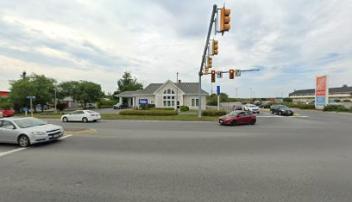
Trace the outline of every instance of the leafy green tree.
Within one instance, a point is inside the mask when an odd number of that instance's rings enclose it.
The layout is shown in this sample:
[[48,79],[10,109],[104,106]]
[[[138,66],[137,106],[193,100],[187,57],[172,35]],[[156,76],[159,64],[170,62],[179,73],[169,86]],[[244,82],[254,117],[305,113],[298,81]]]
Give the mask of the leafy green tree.
[[[209,96],[207,96],[207,104],[211,106],[216,106],[217,104],[217,96],[216,94],[212,94]],[[225,93],[220,93],[220,102],[225,102],[229,101],[229,96]]]
[[92,82],[86,81],[67,81],[69,82],[64,82],[59,84],[58,87],[58,94],[60,98],[68,97],[72,97],[75,100],[80,103],[83,108],[87,107],[87,103],[92,103],[98,101],[98,99],[104,96],[104,93],[103,93],[100,85]]
[[28,96],[34,96],[37,98],[33,100],[33,105],[39,104],[43,105],[48,103],[52,101],[54,97],[54,93],[55,85],[56,81],[54,79],[48,78],[43,75],[32,74],[32,75],[25,77],[11,83],[10,92],[10,98],[14,104],[16,111],[20,108],[25,106],[29,106],[29,101],[25,98]]
[[138,82],[136,78],[132,78],[132,77],[131,73],[125,71],[121,79],[117,81],[118,88],[118,92],[116,92],[117,94],[126,91],[132,91],[139,90],[143,89],[143,84]]

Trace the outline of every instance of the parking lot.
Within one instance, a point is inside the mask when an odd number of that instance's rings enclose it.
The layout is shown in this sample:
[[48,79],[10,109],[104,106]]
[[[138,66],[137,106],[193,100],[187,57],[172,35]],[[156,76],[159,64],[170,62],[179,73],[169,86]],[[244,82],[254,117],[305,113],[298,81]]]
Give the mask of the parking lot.
[[52,143],[36,145],[26,149],[20,149],[14,145],[0,144],[0,202],[17,201],[153,201],[304,201],[352,201],[352,134],[351,129],[352,115],[309,111],[297,111],[297,117],[278,117],[266,112],[259,114],[255,126],[220,126],[215,122],[149,121],[103,121],[96,123],[62,123],[57,120],[47,120],[51,123],[62,125],[67,129],[65,139]]

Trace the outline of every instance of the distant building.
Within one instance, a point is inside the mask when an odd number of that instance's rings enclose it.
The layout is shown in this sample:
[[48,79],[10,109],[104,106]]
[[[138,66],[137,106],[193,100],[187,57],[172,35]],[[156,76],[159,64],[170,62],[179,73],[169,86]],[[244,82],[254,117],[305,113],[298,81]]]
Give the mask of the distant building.
[[[199,100],[198,93],[199,83],[195,83],[183,82],[175,83],[169,80],[164,83],[153,83],[149,84],[146,88],[142,90],[132,91],[126,91],[121,93],[115,96],[120,97],[120,103],[124,102],[130,107],[139,107],[143,103],[154,104],[158,108],[176,108],[177,106],[176,102],[179,101],[179,106],[187,106],[191,109],[197,109],[199,105]],[[206,110],[206,96],[209,94],[203,90],[201,92],[201,108]]]
[[0,91],[0,98],[8,98],[9,97],[9,93],[11,92],[8,91]]
[[[342,102],[349,100],[348,102],[352,102],[352,86],[342,85],[344,86],[340,87],[329,88],[329,103]],[[304,89],[302,90],[296,90],[288,95],[290,96],[288,97],[292,98],[293,102],[298,103],[296,102],[309,103],[314,103],[315,97],[315,89]]]

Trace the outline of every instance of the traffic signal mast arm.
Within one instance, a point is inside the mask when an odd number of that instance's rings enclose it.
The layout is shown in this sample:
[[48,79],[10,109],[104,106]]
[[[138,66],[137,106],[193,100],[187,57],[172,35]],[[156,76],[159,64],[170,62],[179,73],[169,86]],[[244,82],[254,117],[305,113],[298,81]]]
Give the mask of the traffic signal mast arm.
[[[256,68],[254,69],[246,69],[242,70],[238,69],[233,69],[235,70],[241,72],[239,73],[245,72],[260,71],[260,69]],[[230,73],[231,70],[225,71],[218,71],[212,70],[216,72],[226,73]],[[212,73],[210,73],[205,73],[202,75],[208,75]]]

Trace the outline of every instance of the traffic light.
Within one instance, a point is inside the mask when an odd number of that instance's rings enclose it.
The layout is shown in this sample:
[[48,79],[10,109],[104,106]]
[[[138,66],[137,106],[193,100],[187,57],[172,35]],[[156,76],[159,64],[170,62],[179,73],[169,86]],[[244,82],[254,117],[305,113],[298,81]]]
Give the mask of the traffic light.
[[217,71],[213,70],[211,72],[211,82],[214,83],[215,83],[216,77],[216,72]]
[[234,79],[235,75],[235,70],[234,69],[230,69],[229,72],[229,79]]
[[225,31],[229,31],[231,27],[230,22],[230,15],[231,11],[230,9],[226,9],[224,6],[222,9],[221,7],[220,23],[220,32],[224,33]]
[[216,40],[212,40],[212,55],[217,55],[218,53],[218,41]]
[[207,59],[207,66],[208,68],[212,68],[212,59],[209,55]]
[[235,73],[236,78],[237,77],[241,76],[241,71],[240,70],[236,70]]

